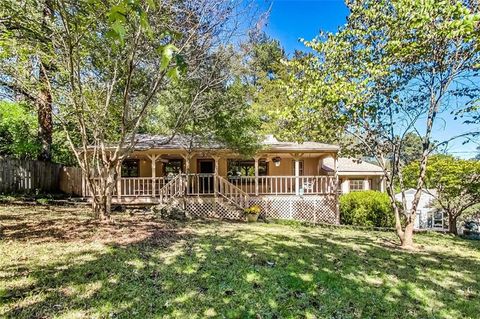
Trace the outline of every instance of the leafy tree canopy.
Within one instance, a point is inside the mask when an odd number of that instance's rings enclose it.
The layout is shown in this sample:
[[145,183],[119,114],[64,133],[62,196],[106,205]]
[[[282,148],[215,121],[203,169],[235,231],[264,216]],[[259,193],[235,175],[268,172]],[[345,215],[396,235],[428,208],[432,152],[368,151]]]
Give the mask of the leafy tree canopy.
[[[458,159],[448,155],[434,155],[429,160],[429,164],[426,171],[425,188],[430,189],[436,189],[436,194],[434,194],[437,203],[449,216],[450,230],[456,234],[456,221],[458,217],[468,209],[473,206],[480,203],[480,162],[475,160],[468,160]],[[416,187],[416,177],[419,171],[419,164],[414,162],[402,169],[406,187]]]

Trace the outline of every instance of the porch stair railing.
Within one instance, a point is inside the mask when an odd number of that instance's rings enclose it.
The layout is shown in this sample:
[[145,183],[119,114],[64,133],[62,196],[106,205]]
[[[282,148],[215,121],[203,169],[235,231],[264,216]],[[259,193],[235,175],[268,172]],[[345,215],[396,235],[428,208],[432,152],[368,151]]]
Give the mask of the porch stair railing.
[[225,199],[231,204],[238,208],[243,210],[249,206],[250,198],[247,193],[224,178],[220,176],[216,176],[216,186],[215,193],[221,197]]
[[178,174],[161,188],[158,195],[161,203],[165,203],[169,201],[171,199],[175,197],[178,197],[183,195],[185,188],[185,176],[181,174]]

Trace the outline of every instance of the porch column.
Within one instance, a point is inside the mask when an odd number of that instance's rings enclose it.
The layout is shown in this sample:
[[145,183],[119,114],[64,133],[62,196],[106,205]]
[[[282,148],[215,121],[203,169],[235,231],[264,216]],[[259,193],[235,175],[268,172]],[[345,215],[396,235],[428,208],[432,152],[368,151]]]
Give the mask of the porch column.
[[339,196],[338,188],[339,186],[338,165],[338,153],[335,153],[334,156],[334,178],[335,176],[334,194],[336,202],[336,223],[339,224],[340,224],[340,215]]
[[148,156],[151,161],[151,166],[152,188],[152,192],[151,190],[152,197],[155,197],[156,189],[156,162],[160,155],[154,154],[152,155],[148,155]]
[[385,191],[385,179],[382,175],[382,177],[380,177],[380,192],[384,193]]
[[366,177],[363,182],[363,190],[370,190],[370,183],[368,177]]
[[343,194],[347,194],[349,191],[349,180],[350,179],[346,178],[342,181],[341,186],[341,193]]
[[220,157],[218,156],[212,156],[212,157],[214,160],[214,196],[216,197],[219,190],[218,180],[219,172],[219,161]]
[[257,156],[255,157],[254,158],[254,165],[255,183],[255,195],[258,196],[259,194],[259,157]]
[[121,203],[121,196],[122,190],[121,188],[122,184],[121,177],[122,165],[121,162],[118,168],[117,175],[117,186],[116,184],[117,192],[117,199],[118,203]]
[[300,161],[298,157],[294,159],[295,180],[295,193],[297,196],[300,195],[300,182],[299,178],[300,174]]
[[191,152],[189,152],[185,154],[181,154],[181,155],[185,162],[185,177],[183,183],[183,190],[184,194],[189,194],[189,187],[191,186],[195,189],[195,185],[190,185],[190,180],[191,182],[192,178],[190,175],[189,177],[190,171],[190,163],[191,159],[195,156],[195,153]]

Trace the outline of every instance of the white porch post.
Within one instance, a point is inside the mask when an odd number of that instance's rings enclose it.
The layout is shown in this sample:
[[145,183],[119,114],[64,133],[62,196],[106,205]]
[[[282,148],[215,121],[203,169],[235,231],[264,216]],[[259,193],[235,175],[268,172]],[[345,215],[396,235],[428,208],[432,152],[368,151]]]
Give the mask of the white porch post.
[[218,186],[219,166],[219,156],[212,156],[212,157],[214,160],[214,196],[217,197],[217,192],[219,191]]
[[349,180],[350,179],[346,178],[342,181],[341,186],[341,190],[342,194],[347,194],[349,191]]
[[336,204],[336,223],[339,224],[340,224],[340,215],[339,198],[339,194],[338,189],[339,185],[338,166],[338,153],[335,153],[334,156],[334,174],[335,180],[334,193]]
[[255,157],[254,158],[254,165],[255,183],[255,195],[258,196],[259,194],[259,157],[257,156]]
[[294,159],[295,178],[295,193],[297,196],[300,195],[300,182],[299,178],[300,174],[300,161],[298,157]]
[[119,204],[121,202],[122,186],[122,178],[121,173],[122,169],[122,165],[120,164],[119,168],[119,172],[117,172],[117,186],[116,184],[117,192],[117,200]]
[[[194,157],[195,153],[189,152],[186,153],[181,155],[185,162],[185,167],[184,165],[185,171],[185,176],[183,188],[184,194],[188,194],[188,190],[190,185],[191,176],[189,176],[190,172],[190,162],[193,157]],[[192,185],[193,188],[195,188],[195,185]],[[198,167],[197,170],[198,172]]]
[[365,177],[363,183],[363,190],[370,190],[370,183],[368,177]]
[[160,155],[154,154],[148,156],[151,161],[151,165],[152,189],[152,197],[155,197],[156,189],[156,162]]
[[382,175],[382,177],[380,177],[380,192],[383,192],[381,193],[385,192],[385,179]]

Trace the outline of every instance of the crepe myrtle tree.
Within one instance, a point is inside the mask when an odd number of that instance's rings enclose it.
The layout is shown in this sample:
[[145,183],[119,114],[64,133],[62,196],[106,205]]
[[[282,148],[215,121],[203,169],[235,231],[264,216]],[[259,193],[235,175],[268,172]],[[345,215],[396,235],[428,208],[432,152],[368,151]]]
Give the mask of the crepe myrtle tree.
[[[224,75],[219,70],[217,49],[238,35],[240,26],[239,19],[245,6],[235,1],[226,3],[219,0],[193,0],[157,2],[134,0],[105,1],[95,0],[84,1],[52,0],[50,4],[52,21],[49,33],[56,66],[55,78],[51,82],[53,102],[55,106],[54,116],[62,126],[79,165],[85,175],[87,188],[92,198],[93,211],[99,219],[109,219],[112,195],[121,171],[121,163],[132,151],[136,141],[135,136],[147,113],[158,104],[162,94],[174,87],[179,78],[195,77],[204,79],[191,93],[193,97],[190,101],[192,105],[212,86],[222,81]],[[167,131],[172,138],[183,124],[180,117]],[[211,68],[200,68],[207,60]]]
[[[458,159],[448,155],[434,155],[429,160],[429,164],[426,171],[425,187],[428,191],[435,188],[436,192],[431,193],[435,200],[434,204],[446,213],[448,217],[449,233],[457,234],[457,220],[464,212],[475,205],[480,204],[480,162],[475,160],[468,160]],[[419,167],[418,163],[413,163],[406,166],[403,170],[404,181],[407,187],[415,187],[416,181],[416,176],[418,176]]]
[[[299,102],[289,112],[291,118],[318,122],[317,130],[331,132],[333,125],[337,131],[344,130],[359,143],[349,146],[366,155],[373,156],[385,172],[386,188],[395,216],[395,228],[402,247],[409,248],[413,246],[413,230],[417,207],[425,182],[429,155],[439,146],[433,140],[432,133],[440,115],[467,109],[471,102],[478,99],[478,87],[476,81],[480,59],[478,38],[480,17],[476,6],[453,0],[438,1],[390,0],[359,0],[347,2],[350,12],[347,23],[335,34],[322,33],[318,38],[304,43],[314,52],[313,56],[288,62],[292,70],[287,86],[289,96]],[[414,177],[414,197],[411,208],[407,209],[405,192],[406,188],[401,170],[405,164],[406,141],[413,133],[421,138],[421,150],[412,160],[419,168]],[[395,194],[399,189],[402,195],[401,202],[395,201]]]

